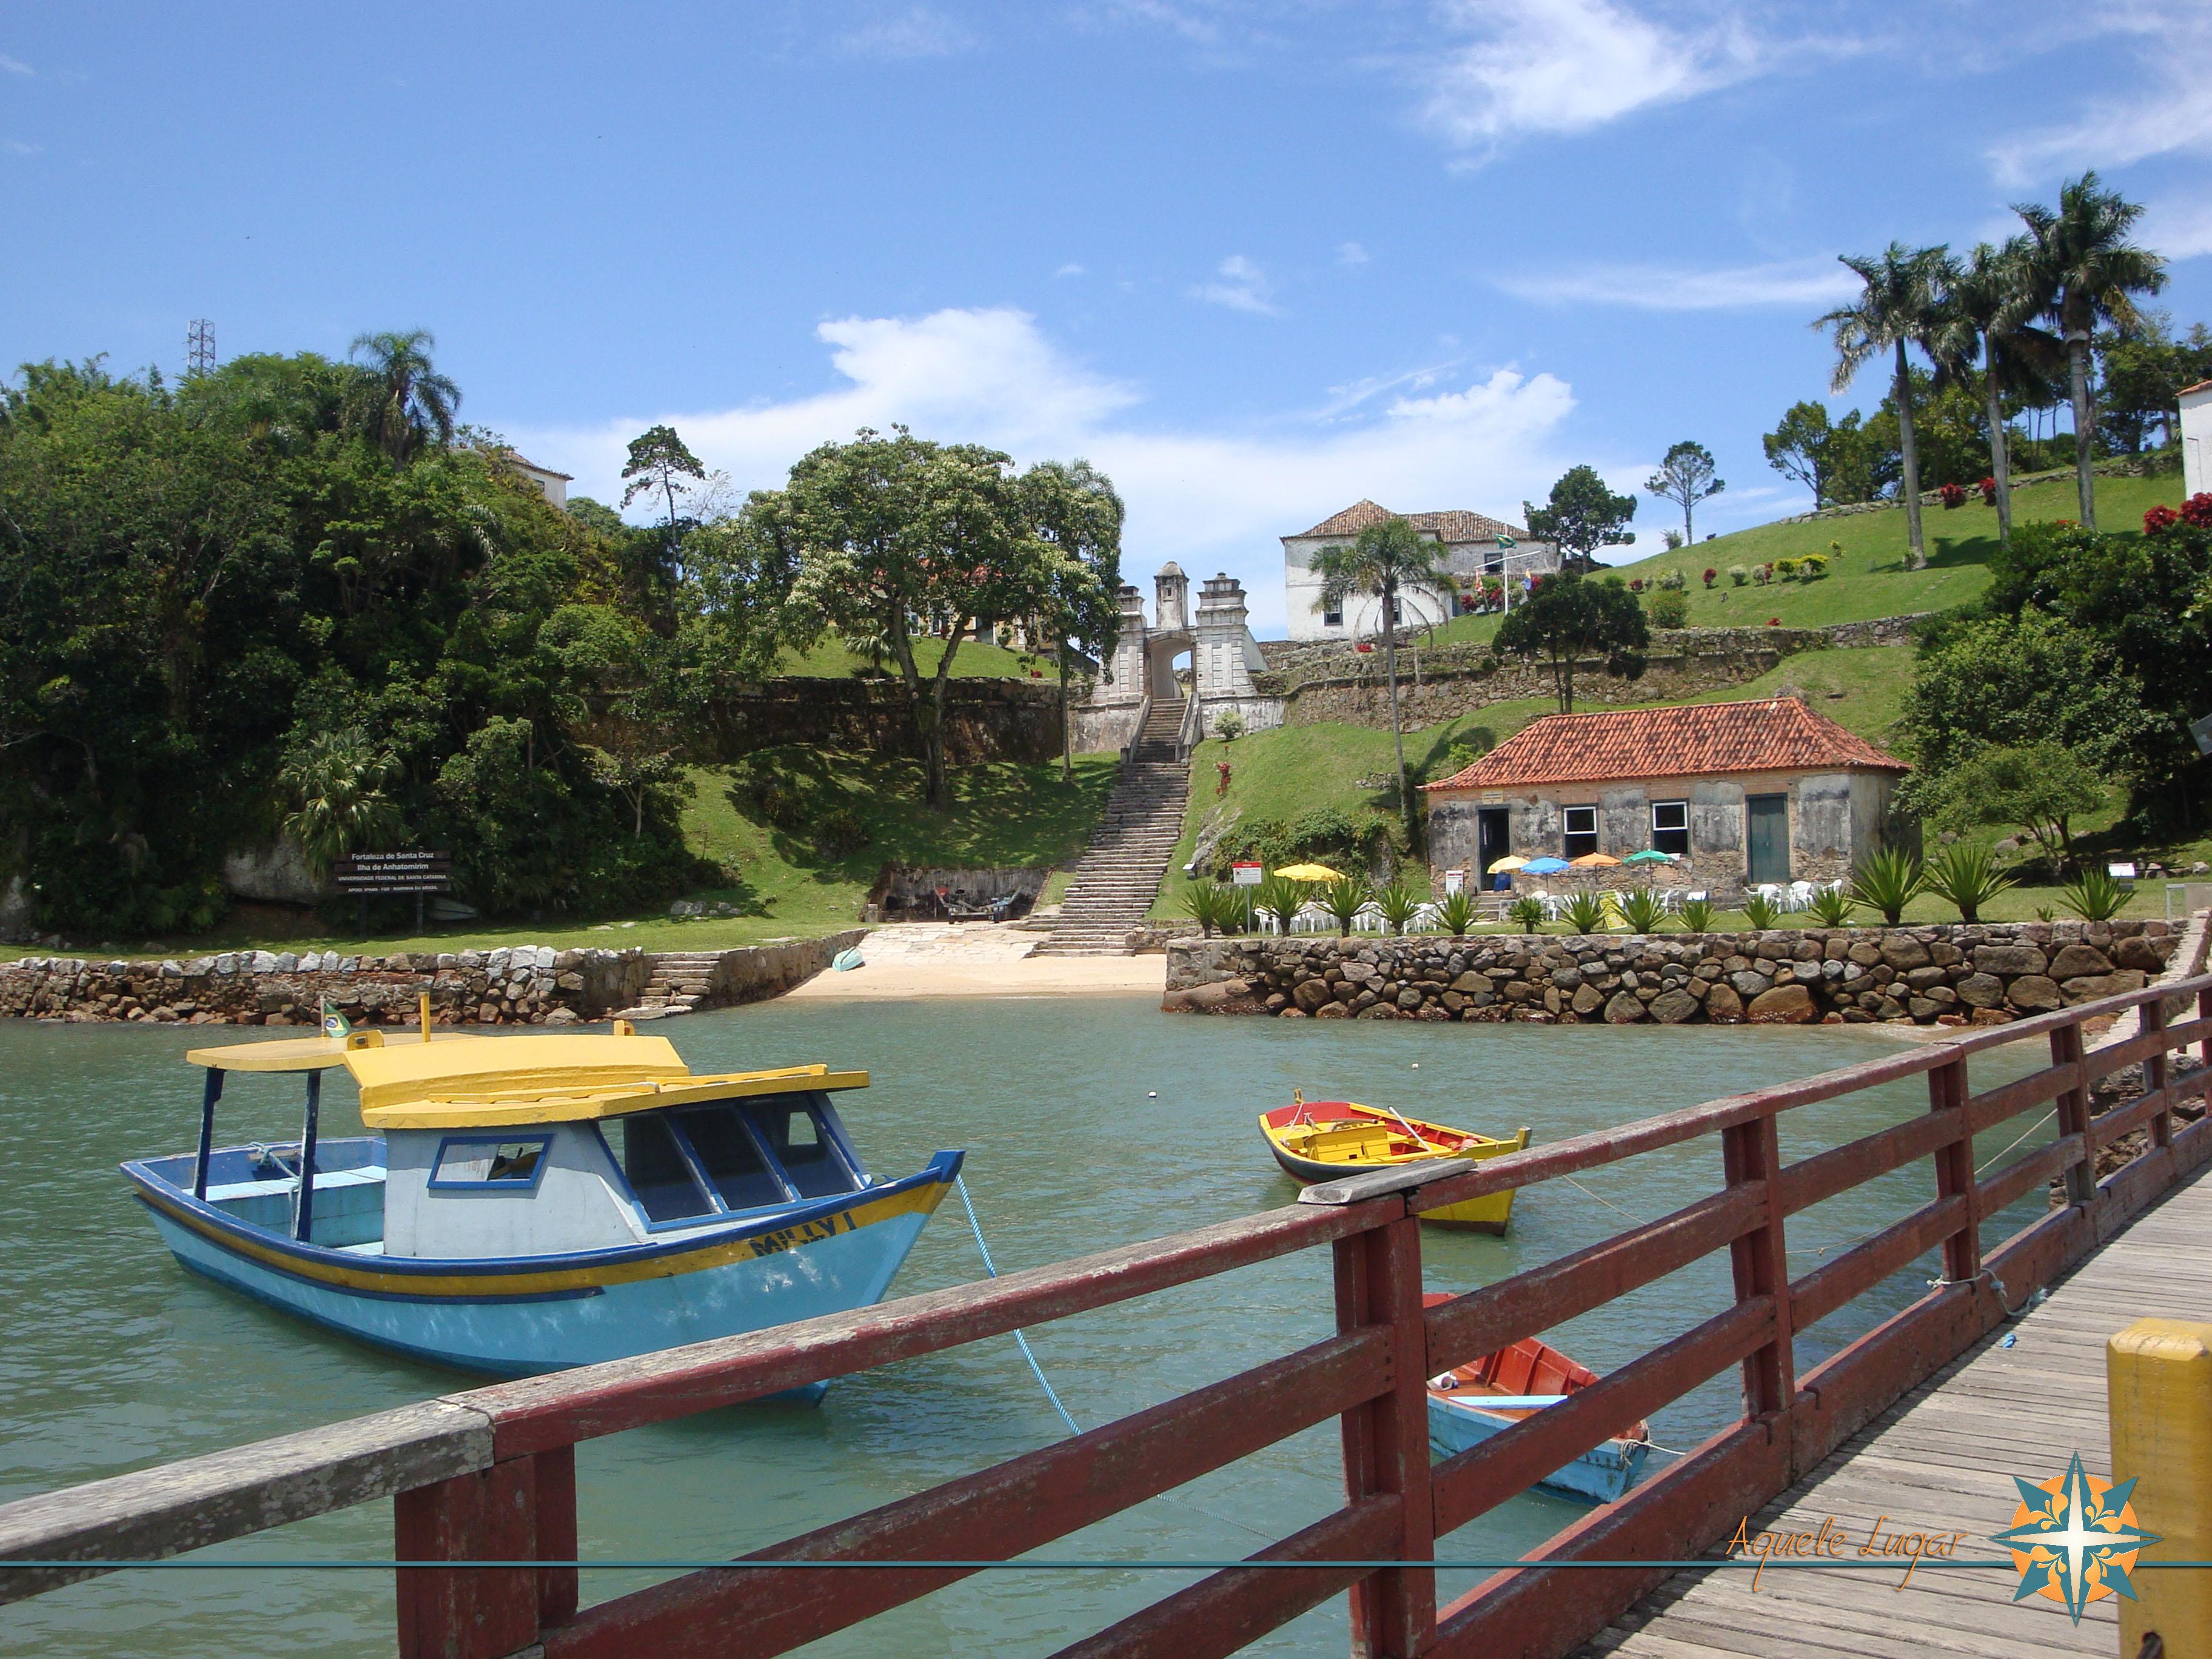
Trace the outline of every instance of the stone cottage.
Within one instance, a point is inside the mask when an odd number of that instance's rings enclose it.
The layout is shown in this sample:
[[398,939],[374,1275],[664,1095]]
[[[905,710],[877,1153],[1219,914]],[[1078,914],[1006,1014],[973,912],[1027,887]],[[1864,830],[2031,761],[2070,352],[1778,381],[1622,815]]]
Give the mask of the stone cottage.
[[1438,870],[1471,867],[1479,875],[1509,854],[1573,859],[1598,851],[1619,859],[1650,848],[1681,857],[1665,884],[1730,893],[1744,884],[1838,878],[1878,844],[1889,821],[1892,792],[1906,765],[1792,696],[1770,700],[1543,716],[1456,775],[1427,785],[1431,859]]

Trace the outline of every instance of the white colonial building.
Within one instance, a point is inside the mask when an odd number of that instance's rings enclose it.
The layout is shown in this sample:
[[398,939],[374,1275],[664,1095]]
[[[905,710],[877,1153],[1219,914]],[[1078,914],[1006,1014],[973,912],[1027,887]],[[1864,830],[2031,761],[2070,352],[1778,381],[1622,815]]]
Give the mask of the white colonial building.
[[2212,380],[2185,387],[2178,395],[2184,465],[2185,497],[2212,490],[2212,471],[2208,471],[2208,449],[2212,449]]
[[1486,576],[1520,587],[1531,576],[1549,574],[1560,568],[1556,545],[1534,538],[1527,529],[1463,510],[1395,514],[1365,499],[1298,534],[1283,537],[1289,638],[1295,641],[1370,638],[1383,630],[1378,599],[1354,595],[1341,609],[1324,610],[1320,602],[1322,583],[1311,567],[1316,555],[1325,547],[1350,544],[1365,526],[1403,515],[1421,536],[1443,544],[1455,586],[1449,592],[1423,589],[1400,595],[1398,627],[1432,626],[1476,607],[1480,584]]

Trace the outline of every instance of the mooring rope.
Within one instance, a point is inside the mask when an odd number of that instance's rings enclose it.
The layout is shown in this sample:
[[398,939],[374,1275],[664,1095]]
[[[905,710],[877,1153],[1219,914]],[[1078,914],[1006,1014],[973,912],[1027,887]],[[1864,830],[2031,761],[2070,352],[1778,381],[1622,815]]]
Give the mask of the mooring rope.
[[[1016,1342],[1049,1402],[1073,1434],[1082,1432],[1046,1376],[1021,1328],[1012,1332]],[[963,1176],[956,1176],[956,1185],[988,1277],[994,1279],[999,1276]]]

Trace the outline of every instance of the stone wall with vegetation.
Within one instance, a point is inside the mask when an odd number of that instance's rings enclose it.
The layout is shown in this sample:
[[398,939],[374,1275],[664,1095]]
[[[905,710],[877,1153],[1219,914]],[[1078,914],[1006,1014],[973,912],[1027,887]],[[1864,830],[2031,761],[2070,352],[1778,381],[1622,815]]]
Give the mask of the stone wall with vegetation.
[[[489,951],[378,956],[252,951],[160,962],[32,957],[0,966],[0,1016],[48,1019],[313,1026],[326,1000],[357,1026],[413,1024],[421,993],[430,993],[434,1024],[564,1025],[604,1018],[640,1003],[658,958],[646,951],[518,945]],[[825,969],[834,954],[865,937],[856,929],[821,939],[797,939],[716,952],[702,1007],[741,1003],[779,994]]]
[[2180,933],[2161,921],[2102,923],[1960,924],[1875,929],[1787,929],[1742,934],[1422,936],[1401,939],[1266,938],[1171,942],[1168,947],[1168,1007],[1304,1018],[1573,1023],[1706,1023],[1990,1024],[2143,987],[2172,957]]
[[[921,755],[902,687],[886,678],[785,678],[716,698],[708,713],[713,728],[700,757],[726,763],[762,749],[791,744],[857,752]],[[948,760],[957,766],[999,760],[1036,763],[1057,758],[1061,749],[1059,687],[1049,681],[955,678],[946,685],[945,727]]]

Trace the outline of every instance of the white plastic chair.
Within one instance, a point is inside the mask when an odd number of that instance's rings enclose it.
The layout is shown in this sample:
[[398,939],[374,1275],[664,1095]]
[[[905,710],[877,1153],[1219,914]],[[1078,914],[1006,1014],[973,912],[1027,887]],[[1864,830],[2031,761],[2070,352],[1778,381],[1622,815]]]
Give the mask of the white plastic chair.
[[1424,931],[1441,926],[1441,920],[1438,907],[1435,902],[1425,902],[1417,907],[1408,922],[1409,931]]
[[1790,884],[1785,907],[1791,911],[1802,911],[1808,909],[1814,895],[1818,890],[1814,883],[1801,879]]
[[1386,925],[1379,906],[1370,901],[1362,906],[1354,916],[1352,925],[1355,932],[1376,933],[1379,934],[1386,931]]

